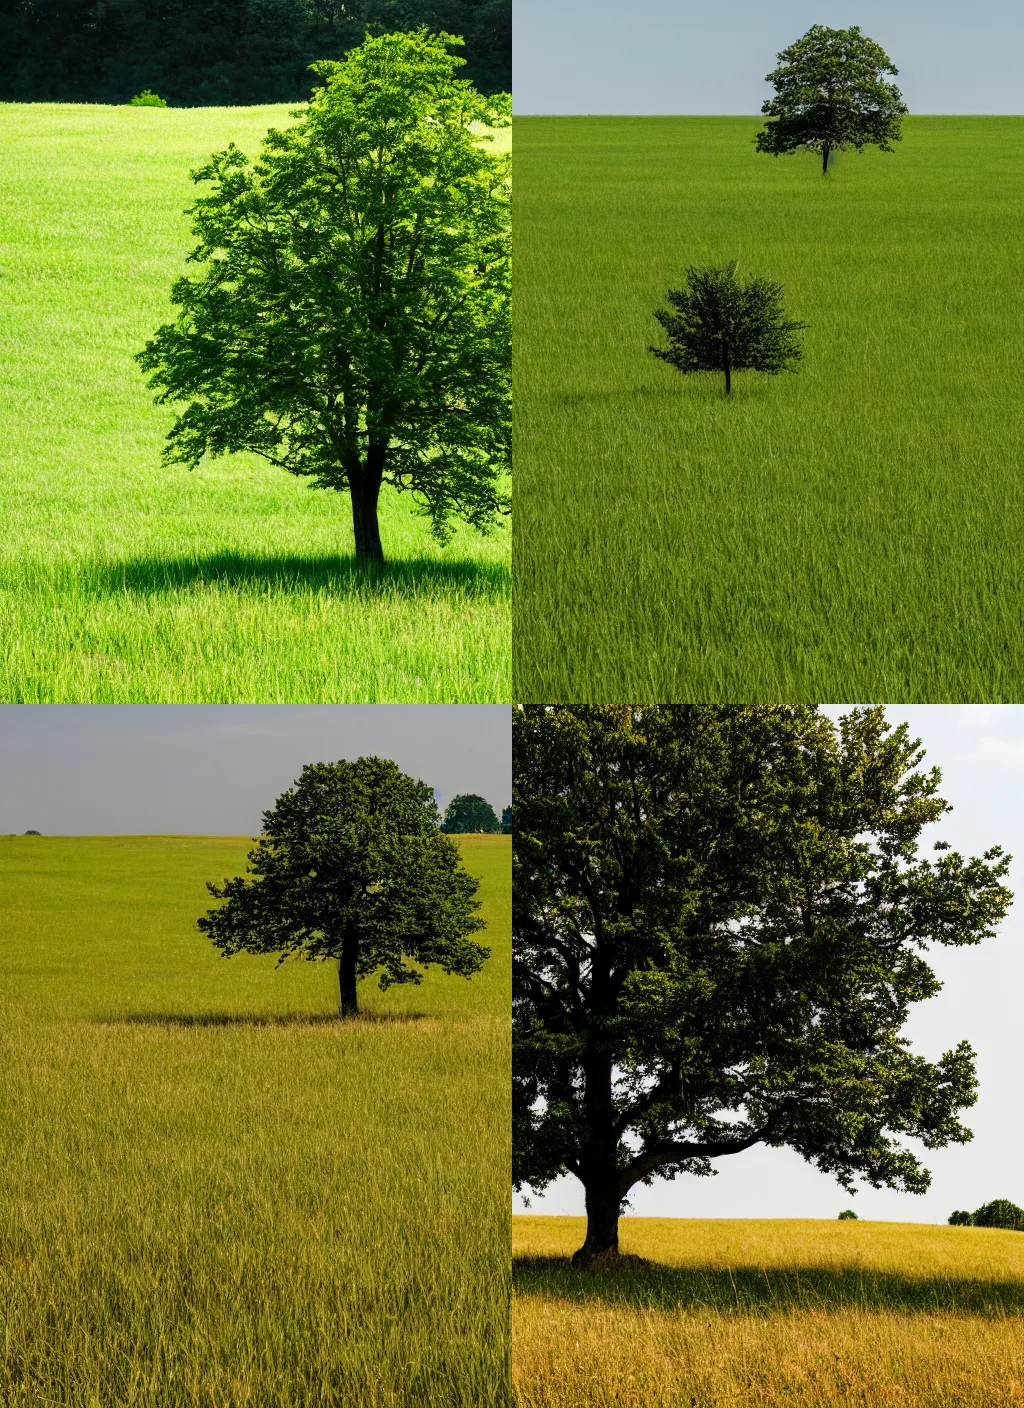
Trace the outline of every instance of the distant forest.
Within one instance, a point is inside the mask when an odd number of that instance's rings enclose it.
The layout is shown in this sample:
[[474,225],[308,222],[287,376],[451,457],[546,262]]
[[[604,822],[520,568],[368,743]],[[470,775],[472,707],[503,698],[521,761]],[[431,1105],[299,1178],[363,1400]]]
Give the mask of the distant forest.
[[12,0],[7,0],[0,15],[0,100],[123,103],[146,88],[155,91],[173,106],[243,105],[304,100],[314,86],[307,69],[314,60],[338,58],[366,35],[425,25],[464,37],[465,75],[487,93],[511,90],[512,0]]

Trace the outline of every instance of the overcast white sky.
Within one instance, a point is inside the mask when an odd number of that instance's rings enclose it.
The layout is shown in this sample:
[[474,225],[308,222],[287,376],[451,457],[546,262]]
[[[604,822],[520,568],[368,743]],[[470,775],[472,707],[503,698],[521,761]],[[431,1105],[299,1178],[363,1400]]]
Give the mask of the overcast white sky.
[[955,114],[1018,114],[1022,112],[1021,62],[1024,51],[1024,7],[1019,0],[863,0],[851,5],[844,0],[730,0],[630,0],[515,0],[513,93],[517,114],[757,114],[772,92],[763,77],[776,67],[775,55],[817,23],[838,29],[857,25],[884,48],[899,71],[897,82],[912,113]]
[[[1021,1119],[1020,1077],[1024,1031],[1020,1016],[1024,968],[1024,706],[888,706],[887,715],[893,721],[907,720],[928,751],[923,766],[939,765],[943,774],[942,794],[955,810],[923,834],[922,850],[941,836],[965,854],[979,854],[996,843],[1015,856],[1009,883],[1019,897],[995,939],[975,948],[932,950],[931,962],[945,985],[942,993],[915,1008],[907,1031],[915,1051],[933,1060],[965,1037],[978,1053],[979,1102],[964,1118],[976,1137],[970,1144],[922,1153],[934,1177],[930,1191],[922,1196],[865,1188],[852,1199],[829,1177],[818,1172],[791,1151],[759,1148],[715,1162],[720,1174],[712,1178],[682,1177],[633,1190],[630,1210],[635,1215],[685,1217],[833,1217],[849,1206],[862,1218],[896,1221],[944,1222],[955,1208],[973,1209],[994,1198],[1005,1197],[1024,1206],[1024,1124]],[[584,1209],[581,1186],[571,1177],[531,1200],[530,1212],[581,1215]],[[828,713],[837,718],[848,706],[828,706]],[[514,1210],[527,1211],[517,1195]]]
[[511,707],[502,705],[0,705],[0,834],[37,830],[45,834],[192,834],[253,836],[259,833],[262,814],[298,776],[305,764],[373,754],[394,759],[401,769],[432,786],[442,811],[453,795],[468,792],[485,796],[498,811],[511,800]]

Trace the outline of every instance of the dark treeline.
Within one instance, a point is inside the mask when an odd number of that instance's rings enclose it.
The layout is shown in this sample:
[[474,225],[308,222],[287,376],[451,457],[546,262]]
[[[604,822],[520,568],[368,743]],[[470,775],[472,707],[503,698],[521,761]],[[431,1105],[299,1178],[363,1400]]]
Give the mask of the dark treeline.
[[5,0],[0,11],[0,100],[123,103],[146,88],[156,91],[173,106],[232,105],[305,100],[313,86],[307,65],[318,59],[338,58],[370,33],[414,28],[421,24],[464,37],[467,68],[461,71],[487,93],[511,90],[511,0]]

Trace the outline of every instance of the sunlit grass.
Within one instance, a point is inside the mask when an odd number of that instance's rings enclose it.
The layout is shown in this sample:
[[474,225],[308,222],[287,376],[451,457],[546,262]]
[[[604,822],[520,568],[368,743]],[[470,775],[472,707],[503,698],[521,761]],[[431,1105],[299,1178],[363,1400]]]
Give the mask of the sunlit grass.
[[[1024,342],[1024,288],[1017,267],[1019,213],[1024,187],[1024,119],[1017,117],[912,117],[895,153],[845,154],[825,180],[812,154],[774,159],[755,153],[756,118],[527,118],[517,129],[515,364],[516,457],[523,488],[517,532],[516,698],[531,700],[801,700],[854,697],[868,701],[1017,700],[1024,690],[1024,639],[1020,587],[1024,494],[1020,447],[1024,431],[1018,367]],[[810,323],[798,375],[738,374],[729,401],[718,376],[681,376],[647,352],[660,333],[651,314],[692,263],[726,263],[735,257],[742,273],[767,273],[783,282],[788,316]]]
[[514,1217],[513,1365],[515,1408],[770,1408],[912,1408],[987,1408],[1024,1403],[1020,1348],[1024,1331],[1024,1238],[1019,1233],[910,1224],[846,1222],[626,1218],[621,1222],[620,1247],[648,1264],[597,1274],[571,1270],[567,1258],[583,1239],[583,1219]]
[[335,968],[244,956],[223,961],[193,925],[210,901],[203,882],[239,872],[249,842],[229,837],[0,838],[0,892],[6,958],[0,981],[0,1140],[0,1403],[35,1408],[348,1408],[488,1408],[509,1402],[510,845],[507,837],[462,839],[467,868],[480,877],[491,959],[472,981],[432,974],[421,987],[381,992],[362,983],[363,1020],[339,1021]]
[[353,570],[351,517],[347,496],[319,490],[249,455],[206,461],[196,470],[160,467],[160,452],[174,412],[156,407],[132,356],[172,313],[168,292],[192,241],[184,209],[196,194],[187,174],[231,139],[254,155],[268,126],[291,122],[289,106],[236,109],[160,109],[79,105],[0,105],[0,419],[0,699],[7,702],[488,702],[510,699],[510,532],[506,521],[489,539],[463,527],[445,549],[438,548],[407,494],[384,493],[381,532],[390,566],[372,582]]

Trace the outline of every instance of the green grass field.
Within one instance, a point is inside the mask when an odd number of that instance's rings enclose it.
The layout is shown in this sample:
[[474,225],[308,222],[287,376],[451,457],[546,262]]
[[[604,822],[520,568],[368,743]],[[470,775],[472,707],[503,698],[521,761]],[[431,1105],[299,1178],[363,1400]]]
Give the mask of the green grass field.
[[1024,1237],[1019,1232],[894,1223],[624,1218],[620,1226],[620,1247],[648,1264],[600,1274],[573,1271],[567,1257],[583,1242],[584,1219],[516,1216],[513,1220],[513,1367],[515,1408],[932,1408],[1016,1408],[1024,1402],[1021,1348],[1024,1325]]
[[0,838],[0,906],[5,958],[0,984],[0,1347],[0,1403],[9,1408],[505,1408],[509,1402],[510,959],[510,845],[507,837],[461,838],[466,866],[480,878],[491,958],[474,980],[431,975],[422,986],[381,993],[368,981],[361,986],[365,1020],[337,1020],[336,969],[246,956],[223,960],[193,925],[210,901],[203,882],[240,872],[249,843],[238,838],[134,837]]
[[[824,180],[813,153],[775,160],[754,151],[758,118],[526,118],[517,120],[515,451],[523,488],[517,531],[515,698],[534,701],[753,700],[1008,701],[1024,699],[1024,631],[1020,583],[1024,531],[1023,412],[1019,390],[1024,298],[1017,251],[1024,184],[1024,117],[911,117],[895,153],[846,153]],[[651,314],[692,263],[725,263],[736,257],[743,273],[765,272],[784,282],[788,315],[810,323],[798,375],[739,374],[729,403],[716,376],[682,376],[646,351],[662,335]]]
[[232,140],[254,155],[268,126],[289,123],[289,107],[165,109],[79,105],[0,105],[0,513],[5,528],[0,556],[0,702],[504,702],[510,698],[510,533],[506,525],[487,539],[466,528],[442,551],[406,496],[386,491],[380,522],[389,569],[373,584],[354,571],[348,497],[319,490],[251,456],[206,461],[197,471],[159,466],[160,452],[174,411],[155,407],[133,355],[172,312],[168,291],[192,242],[185,209],[196,193],[187,173]]

